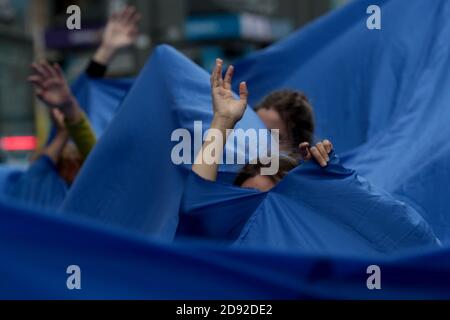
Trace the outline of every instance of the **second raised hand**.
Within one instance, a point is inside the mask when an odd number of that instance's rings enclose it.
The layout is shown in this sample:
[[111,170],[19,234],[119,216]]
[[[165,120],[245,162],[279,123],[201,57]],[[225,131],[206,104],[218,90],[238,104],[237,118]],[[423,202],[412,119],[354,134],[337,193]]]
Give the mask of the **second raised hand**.
[[117,52],[119,50],[127,47],[135,43],[139,33],[139,26],[138,26],[141,16],[137,11],[135,7],[130,6],[114,14],[110,17],[106,26],[103,32],[101,44],[94,56],[93,60],[103,65],[108,65]]
[[68,123],[75,123],[81,118],[81,110],[76,99],[73,95],[59,65],[55,64],[51,65],[44,61],[42,62],[32,64],[33,74],[27,79],[34,85],[36,94],[40,100],[50,107],[60,109]]

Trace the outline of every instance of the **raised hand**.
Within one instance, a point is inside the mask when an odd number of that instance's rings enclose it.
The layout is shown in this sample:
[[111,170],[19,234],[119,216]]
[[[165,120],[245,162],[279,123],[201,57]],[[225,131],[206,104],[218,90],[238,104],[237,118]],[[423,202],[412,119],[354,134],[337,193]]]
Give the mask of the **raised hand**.
[[35,93],[42,101],[50,107],[63,109],[73,103],[73,96],[60,68],[56,63],[52,66],[46,62],[32,63],[33,74],[28,79],[35,87]]
[[216,62],[216,66],[211,76],[212,97],[213,103],[214,116],[229,121],[234,126],[243,116],[246,109],[248,97],[248,91],[246,83],[242,82],[240,85],[240,99],[236,99],[233,95],[232,89],[232,79],[234,71],[234,67],[230,66],[227,71],[224,80],[222,76],[223,61],[217,58]]
[[[229,66],[224,80],[222,74],[223,60],[217,59],[215,68],[211,76],[211,82],[213,106],[214,116],[203,147],[197,156],[192,168],[193,172],[207,180],[216,181],[217,177],[219,163],[222,158],[225,145],[230,130],[234,129],[237,122],[243,117],[247,104],[248,93],[246,84],[244,82],[240,84],[240,99],[234,98],[231,88],[234,67]],[[210,149],[214,151],[214,155],[203,152]]]
[[108,21],[103,34],[102,41],[102,46],[105,46],[113,50],[118,50],[127,47],[131,45],[135,42],[138,35],[139,31],[138,23],[141,17],[139,13],[137,12],[135,7],[129,6],[124,9],[118,12],[113,14]]
[[326,167],[330,161],[329,154],[333,151],[333,147],[332,143],[328,140],[324,140],[323,142],[319,142],[316,146],[310,147],[310,144],[306,142],[299,145],[300,150],[300,154],[302,158],[302,160],[307,161],[314,159],[318,162],[321,167]]
[[138,23],[141,17],[134,7],[130,6],[112,15],[109,19],[103,33],[100,47],[97,50],[93,57],[94,61],[105,66],[109,64],[118,50],[130,46],[136,41],[139,31]]
[[62,70],[58,64],[51,65],[46,62],[32,63],[33,74],[28,79],[34,86],[37,97],[47,105],[52,108],[58,108],[63,113],[66,120],[71,123],[77,122],[82,117],[82,112],[75,97],[73,96],[68,84],[64,77]]

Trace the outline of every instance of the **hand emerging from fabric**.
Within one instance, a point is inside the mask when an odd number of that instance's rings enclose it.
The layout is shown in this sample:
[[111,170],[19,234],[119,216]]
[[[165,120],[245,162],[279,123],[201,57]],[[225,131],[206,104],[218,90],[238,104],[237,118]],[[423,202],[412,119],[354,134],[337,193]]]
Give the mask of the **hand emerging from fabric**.
[[333,145],[329,140],[325,140],[316,144],[316,146],[311,147],[309,143],[307,142],[300,144],[299,149],[300,147],[300,154],[303,161],[309,161],[313,159],[318,162],[321,167],[326,167],[330,161],[329,154],[333,151]]

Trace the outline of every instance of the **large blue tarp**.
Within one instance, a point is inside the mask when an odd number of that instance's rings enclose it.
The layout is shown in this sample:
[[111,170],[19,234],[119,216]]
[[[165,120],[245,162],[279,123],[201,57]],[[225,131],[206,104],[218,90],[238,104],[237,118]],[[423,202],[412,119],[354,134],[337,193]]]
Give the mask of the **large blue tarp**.
[[[445,118],[450,104],[449,87],[449,25],[450,3],[444,0],[435,2],[388,0],[378,1],[383,13],[383,30],[371,31],[366,28],[366,9],[373,1],[356,1],[345,8],[322,19],[282,42],[236,64],[237,79],[249,81],[252,106],[271,90],[289,87],[304,90],[312,100],[316,111],[320,135],[334,140],[337,154],[343,153],[343,167],[335,155],[329,168],[323,169],[312,163],[302,164],[269,193],[238,189],[223,181],[213,185],[191,174],[188,166],[176,166],[170,158],[174,143],[170,139],[174,128],[186,128],[193,132],[193,120],[202,120],[206,128],[212,116],[208,74],[171,48],[164,46],[159,48],[136,80],[82,171],[60,211],[64,216],[56,217],[54,212],[40,212],[0,201],[2,270],[1,294],[10,298],[347,298],[449,298],[450,255],[447,248],[439,249],[439,239],[448,239],[448,206],[445,202],[448,161]],[[71,292],[66,289],[66,267],[78,264],[86,275],[83,290]],[[371,291],[366,288],[367,266],[377,264],[382,269],[383,291]],[[254,113],[248,110],[240,128],[263,128]],[[231,176],[238,168],[222,166],[222,176]]]

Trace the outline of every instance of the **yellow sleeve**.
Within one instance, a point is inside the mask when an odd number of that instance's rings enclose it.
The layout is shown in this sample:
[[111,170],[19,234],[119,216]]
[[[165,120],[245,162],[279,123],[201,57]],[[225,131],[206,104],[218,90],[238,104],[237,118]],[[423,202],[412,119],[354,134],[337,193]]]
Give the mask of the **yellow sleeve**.
[[81,120],[75,123],[70,123],[66,122],[66,127],[68,131],[70,136],[74,142],[78,149],[84,161],[87,158],[89,154],[94,147],[96,143],[96,138],[95,134],[87,117],[83,112]]

